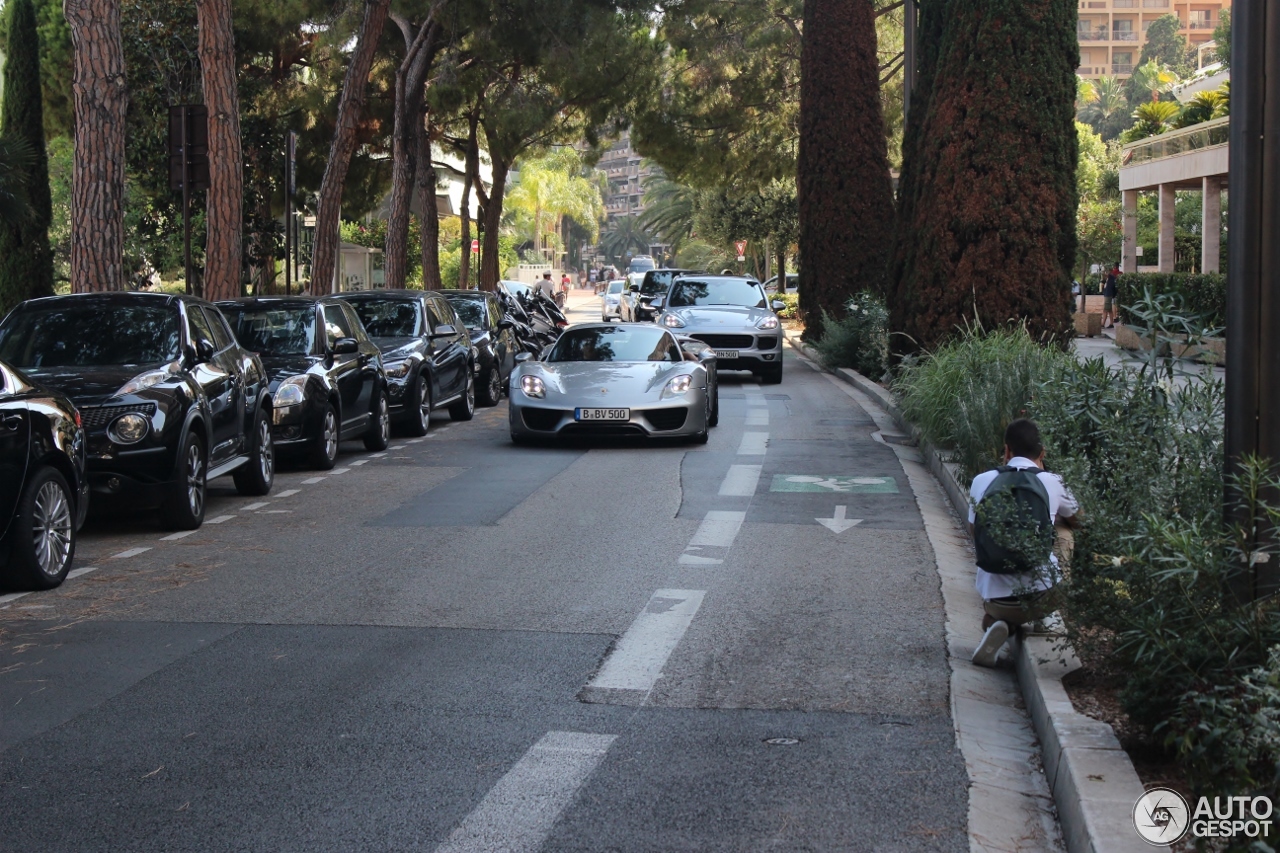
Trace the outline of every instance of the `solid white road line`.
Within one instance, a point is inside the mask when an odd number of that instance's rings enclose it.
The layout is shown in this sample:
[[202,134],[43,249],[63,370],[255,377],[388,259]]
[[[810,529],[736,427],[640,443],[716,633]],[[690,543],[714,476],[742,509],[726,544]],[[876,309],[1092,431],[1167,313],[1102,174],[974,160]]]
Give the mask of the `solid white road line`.
[[654,593],[645,608],[619,640],[590,684],[594,688],[649,691],[660,676],[666,662],[681,640],[703,600],[706,591],[694,590],[660,589]]
[[737,453],[739,455],[766,455],[769,433],[765,432],[747,432],[743,434]]
[[709,511],[699,526],[690,542],[691,546],[731,547],[745,518],[745,512],[723,511]]
[[327,478],[323,476],[318,476],[316,477],[309,478],[302,481],[304,485],[310,485],[320,483]]
[[181,531],[161,537],[160,541],[176,541],[188,537],[197,531],[194,530],[190,530],[186,531]]
[[241,508],[245,511],[251,511],[258,510],[264,507],[269,505],[270,502],[257,502],[249,504]]
[[135,548],[129,549],[113,555],[111,559],[121,559],[128,558],[139,555],[150,550],[150,547],[137,547]]
[[436,853],[521,853],[539,850],[561,813],[569,804],[578,790],[602,760],[616,736],[574,732],[549,732],[540,739],[494,786],[446,840],[436,849]]
[[72,570],[67,574],[66,579],[70,579],[79,577],[92,572],[96,571],[98,567],[94,566],[89,566]]
[[299,493],[301,491],[297,489],[291,489],[278,493],[272,497],[279,498],[283,498],[290,497]]
[[719,496],[749,497],[754,496],[762,470],[762,465],[731,465],[729,470],[719,490]]
[[220,524],[233,519],[237,516],[234,515],[222,515],[209,519],[205,519],[204,524]]

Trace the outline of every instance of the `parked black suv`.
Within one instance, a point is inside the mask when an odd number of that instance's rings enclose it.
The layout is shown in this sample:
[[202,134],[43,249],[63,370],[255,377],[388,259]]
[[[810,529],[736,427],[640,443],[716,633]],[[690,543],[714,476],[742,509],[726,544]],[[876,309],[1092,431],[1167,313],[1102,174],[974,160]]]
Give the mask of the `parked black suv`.
[[411,435],[420,436],[427,434],[432,410],[447,406],[451,418],[456,421],[471,420],[475,406],[475,357],[467,330],[452,307],[438,292],[414,290],[374,290],[340,295],[357,313],[373,341],[381,351],[387,371],[392,418],[404,424]]
[[0,589],[47,589],[57,586],[65,578],[74,558],[77,532],[84,519],[88,504],[84,432],[79,413],[66,396],[35,385],[20,372],[0,361],[0,575]]
[[288,296],[238,299],[219,303],[242,346],[259,354],[267,371],[273,402],[273,437],[281,453],[294,449],[305,450],[313,466],[327,471],[335,466],[341,440],[362,438],[367,450],[386,450],[390,435],[390,415],[386,378],[380,353],[350,306],[333,297]]
[[255,355],[239,346],[220,312],[210,303],[191,297],[152,293],[97,293],[41,298],[21,303],[0,324],[0,359],[21,369],[30,379],[66,394],[80,411],[86,432],[89,480],[93,492],[108,496],[128,495],[159,509],[166,526],[178,529],[197,529],[204,519],[207,479],[231,473],[241,494],[268,494],[274,478],[274,451],[271,438],[271,401],[262,364]]
[[666,295],[673,281],[680,275],[695,274],[700,271],[681,269],[651,269],[645,273],[642,282],[637,286],[629,285],[630,298],[624,298],[620,307],[620,317],[623,322],[652,322],[659,312],[652,307],[651,302],[655,297]]
[[469,290],[442,291],[446,300],[451,304],[470,333],[471,343],[476,352],[477,399],[483,406],[494,406],[498,404],[514,367],[515,354],[521,350],[513,332],[513,323],[505,317],[502,306],[494,293]]

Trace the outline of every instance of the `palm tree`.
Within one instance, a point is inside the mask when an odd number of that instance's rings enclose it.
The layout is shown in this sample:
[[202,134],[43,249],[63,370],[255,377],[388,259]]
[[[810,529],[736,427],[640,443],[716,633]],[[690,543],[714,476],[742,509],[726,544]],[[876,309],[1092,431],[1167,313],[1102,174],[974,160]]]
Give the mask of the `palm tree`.
[[1163,133],[1171,128],[1173,123],[1180,113],[1180,108],[1176,103],[1156,101],[1141,104],[1133,113],[1135,124],[1120,137],[1125,144]]
[[1090,84],[1093,97],[1085,102],[1085,106],[1081,113],[1083,120],[1092,124],[1097,128],[1104,126],[1115,116],[1123,113],[1128,107],[1123,82],[1114,76],[1103,76]]
[[559,148],[521,164],[519,183],[508,193],[504,202],[504,212],[519,231],[523,231],[538,252],[558,252],[561,248],[565,218],[572,219],[585,229],[592,242],[598,238],[600,222],[605,214],[600,182],[584,175],[581,161],[576,151],[570,148]]
[[1135,69],[1132,76],[1136,87],[1151,92],[1151,101],[1158,101],[1161,93],[1167,92],[1180,81],[1179,75],[1167,66],[1152,59]]
[[1228,99],[1220,90],[1198,92],[1184,105],[1173,126],[1177,128],[1186,127],[1216,118]]
[[643,229],[639,217],[625,216],[616,220],[613,228],[605,233],[600,241],[599,248],[614,264],[622,266],[627,252],[646,253],[653,242],[653,236]]
[[670,245],[673,253],[678,252],[693,235],[695,190],[673,182],[660,172],[648,176],[644,182],[644,199],[646,207],[638,223],[643,230],[652,234],[661,242]]

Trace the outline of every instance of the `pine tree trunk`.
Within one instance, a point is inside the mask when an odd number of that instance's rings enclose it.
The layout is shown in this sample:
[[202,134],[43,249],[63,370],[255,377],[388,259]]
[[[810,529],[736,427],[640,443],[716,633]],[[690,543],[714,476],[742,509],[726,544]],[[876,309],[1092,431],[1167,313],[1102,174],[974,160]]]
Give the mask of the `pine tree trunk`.
[[880,97],[874,9],[870,0],[805,0],[802,52],[801,111],[797,174],[801,259],[801,304],[807,318],[806,339],[820,336],[823,312],[835,317],[843,316],[843,305],[852,294],[863,289],[884,292],[892,224],[893,202]]
[[1023,320],[1035,338],[1063,336],[1069,329],[1071,268],[1075,254],[1077,137],[1074,124],[1078,46],[1072,24],[1079,11],[1069,0],[951,0],[928,105],[914,154],[915,206],[900,238],[911,249],[904,256],[894,297],[893,323],[921,348],[931,348],[966,324],[978,322],[988,329]]
[[358,32],[356,47],[347,67],[338,107],[336,127],[319,193],[311,275],[311,293],[320,294],[332,291],[338,253],[341,200],[345,181],[356,142],[356,126],[365,106],[367,85],[377,47],[389,8],[390,0],[365,0],[363,18]]
[[70,26],[75,55],[73,82],[76,122],[71,215],[71,279],[74,292],[117,291],[125,288],[123,253],[123,209],[127,94],[118,0],[65,0],[64,13]]
[[415,185],[422,217],[421,229],[421,248],[423,279],[423,287],[427,290],[437,290],[441,288],[439,248],[439,216],[436,198],[437,178],[431,154],[430,113],[426,112],[423,120],[415,123],[415,142],[417,150]]
[[211,300],[238,298],[241,294],[243,219],[243,177],[236,67],[231,0],[196,0],[199,31],[198,48],[202,72],[202,86],[208,114],[208,151],[210,182],[207,198],[207,235],[205,255],[204,297]]
[[15,304],[29,298],[51,295],[53,291],[53,263],[48,237],[51,214],[51,202],[47,155],[44,140],[38,32],[35,13],[31,0],[9,0],[5,12],[8,16],[8,51],[5,58],[3,103],[0,107],[0,134],[7,140],[20,140],[32,151],[33,161],[21,170],[30,215],[25,221],[0,224],[0,317]]
[[484,199],[484,227],[480,273],[480,289],[486,291],[495,291],[502,275],[499,244],[502,210],[507,176],[510,168],[509,164],[491,152],[492,166],[492,185]]
[[433,19],[425,22],[414,35],[408,21],[397,17],[395,22],[401,26],[406,42],[406,56],[396,73],[393,127],[392,178],[384,265],[387,288],[398,289],[404,288],[408,270],[408,238],[411,198],[418,166],[417,133],[414,125],[423,121],[424,82],[435,55],[435,37],[438,27]]
[[464,168],[463,191],[460,207],[461,231],[461,249],[462,253],[459,270],[459,287],[466,288],[470,287],[471,235],[470,201],[473,189],[473,168],[478,162],[478,122],[474,114],[470,120],[467,148],[464,159]]

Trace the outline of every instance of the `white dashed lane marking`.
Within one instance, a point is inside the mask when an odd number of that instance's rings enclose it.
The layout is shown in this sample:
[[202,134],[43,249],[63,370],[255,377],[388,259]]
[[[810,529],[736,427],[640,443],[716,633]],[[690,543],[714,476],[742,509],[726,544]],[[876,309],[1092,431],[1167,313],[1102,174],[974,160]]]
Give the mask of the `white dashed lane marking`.
[[762,465],[731,465],[729,470],[719,490],[719,496],[748,497],[754,496],[762,470]]
[[188,537],[197,531],[192,530],[182,531],[174,533],[161,537],[160,541],[176,541]]
[[323,476],[319,476],[306,479],[307,480],[302,481],[304,485],[310,485],[320,483],[327,478]]
[[290,489],[276,494],[272,497],[279,498],[286,498],[297,494],[301,491],[297,489]]
[[349,468],[344,467],[342,468],[337,468],[331,471],[331,475],[340,475],[349,472]]
[[766,407],[757,409],[753,408],[748,411],[744,423],[747,426],[767,426],[769,423],[769,413]]
[[149,547],[135,547],[137,548],[128,549],[119,553],[112,555],[112,559],[122,559],[137,556],[152,549]]
[[245,511],[253,511],[261,509],[266,506],[268,506],[270,502],[254,502],[241,508]]
[[222,515],[210,519],[206,519],[204,523],[207,524],[220,524],[233,519],[237,516],[234,515]]
[[67,574],[66,579],[71,579],[79,577],[92,572],[96,571],[98,567],[94,566],[89,566],[72,570]]
[[739,455],[766,455],[769,433],[765,432],[747,432],[743,434],[737,453]]
[[705,590],[660,589],[653,594],[646,606],[619,640],[590,684],[594,688],[627,690],[647,692],[652,689],[668,659],[688,629],[705,596]]
[[745,518],[745,512],[721,511],[709,511],[699,526],[690,542],[691,546],[731,547]]

